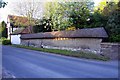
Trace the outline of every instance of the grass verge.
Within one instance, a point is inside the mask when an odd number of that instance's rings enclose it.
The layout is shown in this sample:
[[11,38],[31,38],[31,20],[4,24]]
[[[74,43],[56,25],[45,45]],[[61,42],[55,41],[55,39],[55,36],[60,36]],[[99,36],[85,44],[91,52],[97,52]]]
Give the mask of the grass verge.
[[98,60],[107,61],[110,59],[107,57],[103,56],[91,53],[78,52],[74,51],[63,50],[57,49],[53,49],[39,48],[29,46],[28,48],[28,46],[18,45],[11,45],[14,47],[23,48],[33,50],[46,52],[58,54],[68,56],[80,58],[93,59]]

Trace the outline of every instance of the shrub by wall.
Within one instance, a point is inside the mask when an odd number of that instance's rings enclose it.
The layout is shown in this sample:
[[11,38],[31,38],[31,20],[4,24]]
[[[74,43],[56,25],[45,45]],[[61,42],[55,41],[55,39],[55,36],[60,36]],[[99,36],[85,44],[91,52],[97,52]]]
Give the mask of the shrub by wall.
[[11,43],[11,41],[10,40],[3,37],[3,38],[0,39],[0,42],[4,45],[10,45]]

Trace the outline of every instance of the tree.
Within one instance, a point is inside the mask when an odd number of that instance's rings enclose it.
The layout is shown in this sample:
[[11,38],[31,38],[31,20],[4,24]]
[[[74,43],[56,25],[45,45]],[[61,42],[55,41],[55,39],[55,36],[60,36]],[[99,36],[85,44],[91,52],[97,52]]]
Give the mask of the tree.
[[62,28],[60,26],[62,20],[61,19],[63,15],[62,11],[63,13],[63,8],[62,7],[58,1],[54,1],[56,2],[46,2],[45,6],[44,17],[47,19],[51,20],[51,23],[50,23],[52,26],[52,28],[53,32],[55,30],[61,30]]
[[75,29],[80,28],[81,28],[85,27],[87,20],[89,17],[89,15],[91,11],[91,7],[93,4],[93,2],[90,2],[86,0],[86,2],[64,2],[66,1],[62,2],[51,2],[47,3],[47,5],[45,13],[48,13],[44,15],[51,19],[53,28],[51,29],[63,30],[67,29],[69,27],[74,26],[77,28]]
[[52,30],[51,23],[50,25],[51,21],[50,19],[46,19],[44,16],[43,19],[39,20],[41,22],[37,25],[33,26],[33,29],[34,33],[45,32],[51,32]]
[[40,2],[36,2],[33,0],[28,0],[30,1],[25,0],[23,1],[22,1],[18,3],[15,4],[15,8],[13,8],[15,13],[18,13],[16,14],[21,15],[28,18],[29,22],[29,25],[34,25],[30,23],[34,22],[35,18],[40,18],[41,16],[42,9],[40,4],[42,4]]
[[118,0],[110,1],[105,0],[99,3],[101,4],[98,6],[97,5],[98,9],[97,8],[92,16],[92,20],[91,18],[92,22],[92,24],[94,27],[98,27],[101,26],[105,28],[109,36],[108,40],[106,41],[115,42],[120,42],[120,0],[118,3]]
[[90,13],[92,10],[91,6],[92,7],[93,6],[93,2],[91,2],[86,0],[83,2],[72,2],[68,3],[68,12],[69,20],[71,24],[71,26],[75,26],[77,28],[75,29],[82,28],[86,28],[87,26],[87,21],[88,21],[90,17]]
[[6,24],[3,20],[0,25],[0,38],[3,37],[7,38],[7,31]]
[[4,8],[7,4],[8,3],[1,0],[0,1],[0,8]]
[[[114,4],[114,6],[112,5],[112,7],[115,7],[110,11],[109,10],[109,14],[108,17],[109,15],[107,23],[105,27],[109,35],[109,41],[114,42],[120,42],[120,1],[116,4],[114,3],[112,2],[113,5]],[[111,2],[110,4],[109,2],[108,6],[110,6]],[[107,6],[106,5],[106,7],[107,7]]]
[[87,25],[90,27],[102,27],[106,26],[107,20],[108,17],[103,15],[104,14],[102,14],[97,10],[98,11],[93,11],[95,12],[91,14],[89,19],[91,20],[87,21]]

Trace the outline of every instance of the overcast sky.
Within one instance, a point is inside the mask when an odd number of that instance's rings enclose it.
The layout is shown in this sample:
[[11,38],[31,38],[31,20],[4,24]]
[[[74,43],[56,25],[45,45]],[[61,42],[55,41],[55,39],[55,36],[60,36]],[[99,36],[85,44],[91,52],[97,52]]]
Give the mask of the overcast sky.
[[[0,22],[4,20],[6,22],[7,22],[7,18],[8,14],[14,15],[18,15],[15,13],[14,14],[13,8],[15,8],[15,6],[13,6],[14,4],[19,2],[22,1],[31,1],[29,0],[4,0],[2,1],[8,2],[7,6],[4,7],[6,8],[0,8]],[[42,2],[51,1],[55,1],[53,0],[34,0],[37,2]],[[96,6],[97,4],[98,6],[98,3],[102,0],[94,0]],[[59,0],[61,1],[63,0]],[[82,0],[82,1],[83,1],[84,0]],[[41,5],[42,5],[42,4],[41,3]]]

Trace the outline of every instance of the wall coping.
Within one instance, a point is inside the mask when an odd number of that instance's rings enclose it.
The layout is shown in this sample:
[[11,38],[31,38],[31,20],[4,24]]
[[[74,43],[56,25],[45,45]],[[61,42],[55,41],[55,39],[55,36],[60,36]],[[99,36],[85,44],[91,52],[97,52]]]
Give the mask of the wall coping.
[[120,43],[114,43],[106,42],[102,42],[101,45],[105,45],[103,44],[108,45],[120,45]]

